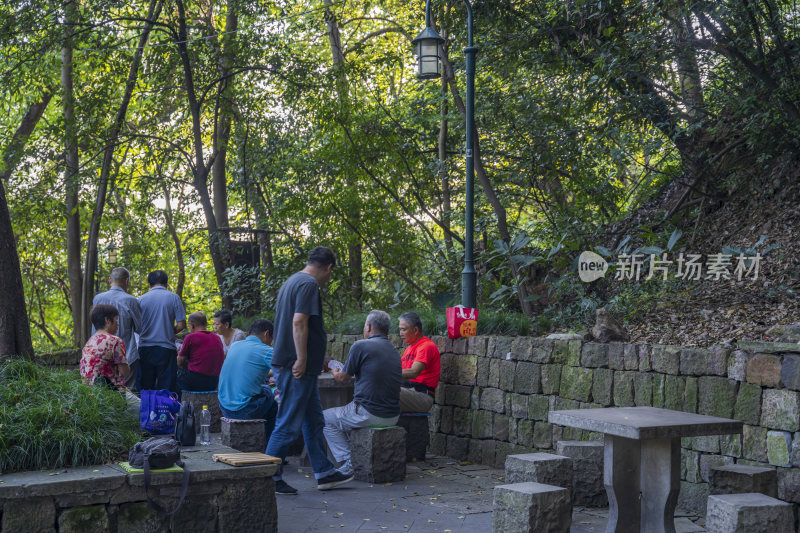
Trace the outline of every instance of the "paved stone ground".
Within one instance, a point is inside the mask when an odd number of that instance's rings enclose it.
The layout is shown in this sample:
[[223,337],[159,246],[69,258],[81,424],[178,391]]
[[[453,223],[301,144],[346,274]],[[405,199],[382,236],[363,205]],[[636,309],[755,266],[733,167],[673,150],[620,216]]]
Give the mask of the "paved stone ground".
[[[354,481],[344,487],[329,491],[318,491],[312,471],[309,466],[300,466],[296,458],[292,458],[284,470],[284,479],[301,492],[296,496],[278,495],[279,533],[297,533],[330,531],[391,533],[412,532],[489,533],[492,529],[492,490],[495,485],[504,483],[504,471],[480,465],[459,464],[448,458],[430,456],[426,461],[408,464],[406,480],[398,483],[376,484]],[[603,533],[607,521],[607,509],[590,509],[576,508],[573,517],[571,533]],[[676,533],[690,533],[706,531],[698,524],[699,519],[686,513],[676,513]]]

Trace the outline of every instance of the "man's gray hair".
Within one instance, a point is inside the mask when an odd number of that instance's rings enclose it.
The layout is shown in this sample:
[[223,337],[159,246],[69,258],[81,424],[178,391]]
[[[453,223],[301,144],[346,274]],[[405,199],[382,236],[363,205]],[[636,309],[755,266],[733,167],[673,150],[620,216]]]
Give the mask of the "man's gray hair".
[[130,272],[126,268],[122,267],[115,267],[111,272],[109,277],[111,281],[118,282],[123,282],[129,280],[130,276]]
[[423,328],[421,319],[417,313],[413,312],[406,312],[399,317],[399,320],[405,321],[411,328],[415,327],[419,329],[421,334],[423,332]]
[[368,315],[366,319],[366,323],[370,324],[375,332],[383,334],[388,334],[391,322],[390,316],[385,311],[379,310],[373,310]]

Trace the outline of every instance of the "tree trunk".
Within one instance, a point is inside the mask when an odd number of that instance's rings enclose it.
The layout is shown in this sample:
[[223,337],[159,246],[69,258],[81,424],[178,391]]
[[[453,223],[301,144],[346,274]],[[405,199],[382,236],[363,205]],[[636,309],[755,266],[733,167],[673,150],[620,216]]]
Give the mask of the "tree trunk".
[[[476,124],[474,138],[474,159],[475,171],[484,192],[495,213],[497,220],[498,232],[502,240],[508,244],[512,239],[508,228],[506,211],[496,194],[483,165],[480,146],[480,141]],[[533,313],[531,303],[528,299],[528,292],[524,276],[514,261],[510,259],[509,264],[514,277],[519,280],[517,293],[522,311],[526,316],[531,317]],[[466,108],[456,85],[452,66],[445,48],[442,59],[445,76],[448,80],[455,105],[462,115],[466,115]]]
[[174,218],[170,200],[169,187],[166,180],[162,180],[163,189],[165,201],[165,207],[164,216],[171,237],[175,246],[176,257],[178,264],[178,279],[176,289],[176,294],[183,300],[183,292],[185,284],[185,268],[184,257],[181,242],[174,222]]
[[162,6],[162,0],[151,0],[144,28],[139,40],[139,44],[134,53],[134,57],[130,67],[122,100],[118,109],[114,123],[105,142],[104,152],[96,197],[95,206],[92,214],[87,241],[85,279],[89,281],[83,285],[81,308],[82,332],[88,335],[89,328],[88,313],[92,303],[94,295],[93,287],[91,281],[96,275],[97,266],[99,233],[106,201],[109,180],[114,154],[121,130],[124,124],[129,104],[136,85],[144,49],[149,39],[149,35],[154,23],[159,16]]
[[79,205],[80,178],[79,173],[79,155],[77,125],[75,114],[73,68],[73,26],[77,20],[77,11],[75,2],[68,2],[65,6],[65,33],[62,51],[61,80],[64,127],[65,173],[64,177],[66,193],[65,203],[67,252],[67,270],[69,283],[71,308],[73,323],[73,344],[80,347],[88,337],[82,299],[84,278],[82,273],[81,258],[81,231]]

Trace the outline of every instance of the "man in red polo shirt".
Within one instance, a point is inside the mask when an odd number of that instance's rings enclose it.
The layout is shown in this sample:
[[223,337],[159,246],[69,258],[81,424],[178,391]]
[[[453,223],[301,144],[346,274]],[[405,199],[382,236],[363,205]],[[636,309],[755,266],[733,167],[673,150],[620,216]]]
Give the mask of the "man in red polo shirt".
[[423,335],[421,318],[414,312],[407,312],[399,317],[399,333],[402,339],[408,346],[404,352],[401,360],[403,384],[400,391],[400,406],[402,412],[429,412],[434,402],[434,394],[439,381],[440,373],[440,353],[434,342]]
[[217,391],[219,376],[225,356],[221,339],[215,332],[207,330],[207,320],[203,312],[194,312],[188,316],[188,324],[190,332],[184,339],[180,352],[177,358],[178,372],[177,380],[179,391]]

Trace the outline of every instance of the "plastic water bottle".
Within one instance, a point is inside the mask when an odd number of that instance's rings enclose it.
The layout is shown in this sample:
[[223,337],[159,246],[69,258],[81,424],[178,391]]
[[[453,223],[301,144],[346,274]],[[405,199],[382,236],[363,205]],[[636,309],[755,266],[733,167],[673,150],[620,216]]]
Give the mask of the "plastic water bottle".
[[200,418],[200,445],[211,445],[210,429],[211,419],[211,415],[207,405],[203,405],[203,407]]

